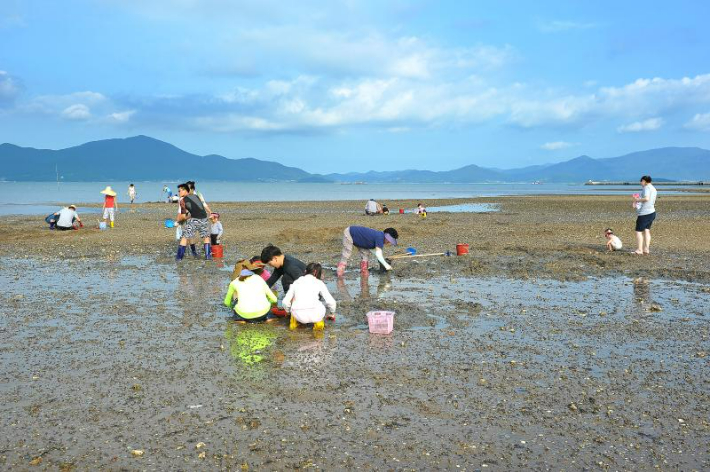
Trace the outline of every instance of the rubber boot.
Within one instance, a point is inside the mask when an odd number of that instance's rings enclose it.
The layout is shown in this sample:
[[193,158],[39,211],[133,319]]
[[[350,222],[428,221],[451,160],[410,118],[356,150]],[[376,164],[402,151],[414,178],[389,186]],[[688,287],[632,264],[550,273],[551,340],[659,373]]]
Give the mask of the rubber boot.
[[176,256],[176,261],[181,261],[185,255],[186,247],[184,246],[179,245],[178,248],[178,250]]
[[342,262],[340,262],[337,267],[336,273],[338,277],[343,277],[344,273],[345,273],[346,263]]
[[290,330],[294,330],[297,329],[298,325],[298,323],[296,319],[293,315],[291,315],[289,324],[289,328]]
[[360,264],[360,269],[361,273],[366,274],[368,273],[368,268],[369,264],[368,261],[361,261]]
[[313,324],[313,330],[316,331],[323,330],[325,326],[325,325],[324,321],[320,321]]
[[212,259],[211,244],[209,243],[205,243],[204,245],[205,255],[205,259],[208,260]]
[[114,228],[114,221],[110,221],[110,228]]
[[198,257],[198,255],[196,251],[196,245],[194,244],[190,244],[190,247],[191,253],[194,257]]

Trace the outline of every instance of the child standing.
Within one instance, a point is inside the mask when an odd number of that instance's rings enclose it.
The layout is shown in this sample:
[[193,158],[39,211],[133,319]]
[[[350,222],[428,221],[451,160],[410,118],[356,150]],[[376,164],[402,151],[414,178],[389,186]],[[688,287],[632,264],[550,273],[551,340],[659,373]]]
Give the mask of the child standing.
[[211,230],[210,228],[211,243],[213,246],[221,244],[221,238],[223,234],[223,227],[219,219],[220,215],[214,212],[210,214]]
[[[293,282],[283,300],[283,306],[286,311],[291,313],[290,329],[295,329],[299,323],[304,324],[313,323],[313,330],[324,329],[324,319],[327,307],[330,311],[329,319],[335,319],[336,303],[322,280],[322,266],[317,263],[308,263],[304,275]],[[325,307],[321,301],[321,297],[325,302]]]
[[111,186],[107,186],[105,189],[100,192],[105,195],[103,207],[102,206],[104,224],[110,219],[110,227],[114,228],[115,213],[117,209],[116,192],[112,190]]
[[131,183],[128,188],[128,196],[131,204],[133,204],[135,200],[136,196],[136,189],[133,183]]
[[261,277],[255,274],[256,270],[263,268],[263,264],[259,262],[248,262],[240,272],[239,277],[231,282],[224,300],[224,304],[234,310],[236,319],[240,321],[251,322],[257,322],[266,321],[272,307],[272,303],[277,303],[277,298]]
[[605,236],[607,240],[606,245],[608,251],[616,251],[622,249],[622,242],[617,236],[613,234],[613,230],[610,228],[605,229]]

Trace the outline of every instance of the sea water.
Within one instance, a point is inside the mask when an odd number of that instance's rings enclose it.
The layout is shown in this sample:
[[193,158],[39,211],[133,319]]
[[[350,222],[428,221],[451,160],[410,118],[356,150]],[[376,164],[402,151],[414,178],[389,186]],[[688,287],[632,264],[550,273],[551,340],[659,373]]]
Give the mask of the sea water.
[[[379,183],[357,184],[276,182],[272,183],[238,182],[198,182],[197,187],[205,196],[208,201],[302,201],[367,200],[373,198],[382,203],[398,199],[464,198],[511,195],[597,195],[604,194],[629,195],[629,186],[609,187],[594,187],[581,184],[566,184],[484,183],[456,184],[428,183]],[[177,182],[135,182],[3,182],[0,194],[0,215],[19,214],[47,214],[69,204],[88,203],[102,203],[103,195],[99,192],[109,185],[117,192],[119,205],[128,203],[128,184],[134,183],[137,194],[136,203],[164,201],[166,196],[162,191],[165,184],[176,194]],[[674,193],[671,189],[663,190],[664,195]]]

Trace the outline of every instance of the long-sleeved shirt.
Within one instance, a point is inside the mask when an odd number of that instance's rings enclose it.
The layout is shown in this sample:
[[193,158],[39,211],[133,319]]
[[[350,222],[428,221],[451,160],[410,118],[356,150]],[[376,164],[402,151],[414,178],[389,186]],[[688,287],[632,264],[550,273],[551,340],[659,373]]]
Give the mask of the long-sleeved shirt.
[[267,285],[265,281],[257,275],[252,275],[241,281],[237,278],[229,284],[228,290],[224,300],[226,306],[230,307],[235,294],[238,301],[233,310],[242,318],[249,319],[257,318],[266,314],[271,308],[271,304],[277,302],[277,298]]
[[[329,292],[324,282],[310,274],[308,274],[293,282],[283,300],[283,307],[293,315],[300,323],[313,323],[322,321],[326,312],[326,306],[333,313],[336,311],[336,302]],[[325,302],[325,307],[320,300],[321,296]]]
[[306,266],[303,262],[290,255],[285,255],[283,265],[279,268],[274,270],[267,282],[267,286],[271,287],[282,277],[282,284],[284,292],[288,292],[290,287],[293,282],[304,274]]

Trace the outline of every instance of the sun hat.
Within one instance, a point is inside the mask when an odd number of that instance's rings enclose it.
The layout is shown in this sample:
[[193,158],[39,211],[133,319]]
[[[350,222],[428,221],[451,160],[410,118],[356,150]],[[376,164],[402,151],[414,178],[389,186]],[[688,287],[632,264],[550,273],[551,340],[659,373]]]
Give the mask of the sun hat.
[[68,208],[71,209],[72,209],[76,210],[76,206],[73,204],[68,205]]
[[100,192],[101,193],[107,195],[116,197],[115,196],[117,195],[115,191],[112,190],[111,186],[107,186],[105,189]]
[[252,262],[250,261],[246,261],[243,265],[243,269],[251,271],[262,269],[264,268],[264,263],[259,260]]
[[384,236],[386,240],[390,242],[390,244],[397,246],[397,240],[389,234],[387,233],[386,232]]
[[211,217],[218,218],[220,217],[219,213],[215,212],[212,212],[210,215]]
[[242,269],[240,273],[240,277],[247,277],[253,275],[255,273],[247,269]]

